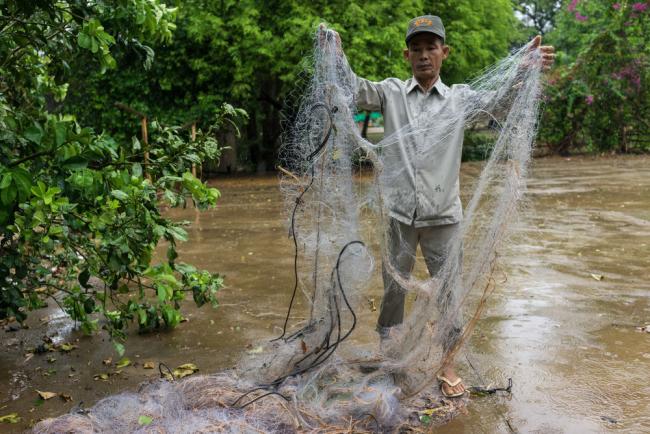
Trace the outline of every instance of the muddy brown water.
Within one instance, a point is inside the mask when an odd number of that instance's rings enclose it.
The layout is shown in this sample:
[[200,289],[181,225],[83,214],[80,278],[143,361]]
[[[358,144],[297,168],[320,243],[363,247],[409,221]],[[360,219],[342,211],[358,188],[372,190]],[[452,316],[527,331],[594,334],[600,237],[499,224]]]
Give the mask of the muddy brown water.
[[[617,431],[633,433],[650,432],[650,334],[636,329],[650,323],[650,157],[541,159],[534,163],[525,205],[509,244],[501,249],[501,265],[508,279],[497,289],[464,354],[458,357],[459,369],[468,384],[503,385],[512,377],[514,393],[473,399],[466,413],[436,431],[446,433],[508,433],[512,432],[573,433]],[[275,177],[213,180],[223,194],[217,209],[199,214],[192,209],[168,211],[173,218],[191,221],[189,242],[181,246],[181,259],[225,276],[227,285],[220,293],[220,308],[195,308],[187,302],[186,321],[173,331],[129,338],[126,356],[134,363],[104,381],[93,379],[98,374],[115,372],[117,358],[105,336],[85,337],[54,307],[31,313],[28,329],[2,333],[0,359],[0,416],[16,411],[23,420],[18,425],[0,424],[1,432],[19,432],[38,419],[64,414],[80,404],[88,408],[100,398],[126,390],[135,390],[142,381],[159,376],[157,369],[143,369],[144,362],[164,363],[172,367],[188,362],[195,363],[204,374],[232,367],[255,341],[275,336],[282,324],[292,285],[292,243],[287,237],[282,202]],[[38,344],[46,334],[56,342],[71,342],[79,347],[69,352],[28,356],[27,349]],[[376,317],[369,300],[354,339],[367,342],[375,339],[372,327]],[[39,403],[36,390],[70,394],[69,403],[57,397]],[[463,165],[463,180],[471,179],[481,166],[475,163]],[[378,305],[381,292],[377,284],[367,295]],[[300,308],[291,322],[301,321]],[[102,364],[112,357],[112,365]]]

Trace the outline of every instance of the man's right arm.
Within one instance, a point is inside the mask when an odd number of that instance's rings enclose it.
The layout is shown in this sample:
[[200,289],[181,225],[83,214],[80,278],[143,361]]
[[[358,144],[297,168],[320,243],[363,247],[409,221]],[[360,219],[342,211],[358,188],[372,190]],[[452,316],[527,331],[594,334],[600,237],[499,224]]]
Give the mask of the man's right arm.
[[381,83],[368,80],[357,76],[356,74],[352,73],[353,84],[353,88],[355,91],[355,99],[356,105],[358,110],[378,111],[383,113],[384,103],[384,95]]
[[[374,82],[357,76],[350,68],[351,79],[355,103],[358,110],[378,111],[383,113],[384,101],[384,94],[382,89],[381,82]],[[344,56],[340,35],[334,29],[326,29],[325,25],[321,24],[319,29],[323,32],[333,32],[336,42],[336,46],[342,56]],[[325,41],[326,37],[324,37],[320,40]]]

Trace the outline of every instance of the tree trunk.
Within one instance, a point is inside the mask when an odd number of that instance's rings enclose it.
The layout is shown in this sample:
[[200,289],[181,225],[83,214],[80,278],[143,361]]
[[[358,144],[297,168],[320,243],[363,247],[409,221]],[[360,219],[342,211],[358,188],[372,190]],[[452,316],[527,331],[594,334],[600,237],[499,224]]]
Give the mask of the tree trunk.
[[371,112],[367,111],[366,111],[362,130],[361,135],[364,139],[367,139],[367,132],[369,124]]

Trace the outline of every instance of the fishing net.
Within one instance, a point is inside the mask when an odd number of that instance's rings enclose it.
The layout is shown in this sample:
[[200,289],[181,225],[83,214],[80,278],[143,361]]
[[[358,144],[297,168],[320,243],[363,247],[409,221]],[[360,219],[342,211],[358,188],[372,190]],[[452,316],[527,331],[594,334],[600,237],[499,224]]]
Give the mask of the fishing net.
[[[144,430],[137,418],[145,413],[154,421],[145,428],[165,432],[219,432],[376,431],[417,426],[417,412],[428,407],[429,414],[443,421],[462,405],[462,400],[441,400],[436,383],[436,373],[451,363],[470,334],[495,285],[493,277],[497,247],[506,240],[524,190],[538,116],[541,87],[541,57],[538,49],[523,47],[484,72],[469,84],[451,89],[458,95],[442,106],[417,113],[414,121],[375,144],[363,139],[354,121],[357,78],[352,72],[334,32],[321,27],[315,37],[313,61],[306,70],[311,79],[283,144],[281,188],[285,198],[290,234],[295,246],[294,289],[282,334],[254,355],[247,355],[235,370],[211,376],[198,376],[180,381],[148,384],[137,393],[119,395],[102,400],[84,414],[72,414],[37,424],[35,432],[120,432]],[[404,272],[400,260],[415,260],[416,253],[392,229],[391,211],[405,193],[400,186],[409,174],[408,166],[443,158],[450,137],[476,123],[489,123],[495,127],[493,150],[476,180],[464,210],[464,217],[451,238],[434,274],[423,279]],[[399,291],[416,300],[384,340],[363,350],[350,343],[369,284],[380,276],[394,281]],[[308,322],[299,327],[289,327],[290,312],[299,296],[309,302]],[[450,168],[454,178],[440,181],[457,189],[461,155],[459,148]],[[357,167],[364,164],[372,166],[372,177],[357,177]]]

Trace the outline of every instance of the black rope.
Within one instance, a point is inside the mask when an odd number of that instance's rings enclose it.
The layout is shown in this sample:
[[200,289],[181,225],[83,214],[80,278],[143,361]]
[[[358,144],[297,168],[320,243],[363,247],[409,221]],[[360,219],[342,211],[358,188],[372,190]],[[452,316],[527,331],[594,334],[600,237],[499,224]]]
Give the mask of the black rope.
[[[330,295],[330,305],[334,305],[334,313],[330,308],[330,330],[326,333],[322,343],[295,363],[295,367],[310,357],[316,355],[309,365],[301,368],[295,369],[290,373],[280,377],[270,383],[255,388],[243,394],[230,405],[234,407],[243,408],[265,397],[272,395],[278,395],[287,401],[291,400],[277,391],[271,390],[238,407],[239,402],[254,391],[274,389],[285,380],[290,377],[302,374],[321,365],[331,357],[341,343],[350,336],[357,324],[357,317],[348,299],[344,289],[340,273],[341,258],[348,248],[355,244],[366,246],[363,242],[356,240],[347,243],[339,252],[335,266],[330,274],[331,289],[334,290],[337,283],[344,302],[352,317],[352,326],[343,334],[340,307],[336,296],[331,290]],[[284,322],[282,334],[271,341],[276,341],[284,338],[285,342],[305,334],[310,328],[314,328],[315,324],[311,323],[302,329],[285,338],[288,323],[297,292],[298,284],[298,248],[295,224],[296,215],[298,208],[302,203],[302,198],[313,185],[315,178],[315,167],[312,163],[310,170],[310,181],[297,198],[291,216],[291,235],[294,241],[294,277],[295,281],[290,302]],[[333,129],[332,113],[337,112],[337,106],[331,109],[323,103],[317,103],[312,106],[312,111],[322,107],[326,110],[329,120],[329,126],[326,134],[320,145],[309,154],[306,160],[311,161],[322,151],[330,137]],[[334,341],[330,341],[335,325],[337,329],[337,335]],[[332,317],[335,312],[336,320]]]
[[258,388],[254,388],[243,394],[236,400],[231,404],[229,405],[232,406],[237,406],[237,405],[243,398],[256,391],[261,390],[267,390],[263,387],[256,387]]
[[164,374],[162,370],[163,367],[166,368],[173,382],[175,379],[174,375],[172,371],[165,363],[161,362],[160,362],[158,367],[159,369],[161,379],[162,378],[164,378]]
[[373,414],[369,413],[365,413],[361,415],[364,416],[366,416],[370,418],[375,423],[376,427],[376,432],[379,432],[381,427],[379,422],[375,416]]
[[[334,268],[331,274],[331,279],[333,282],[335,274],[337,282],[344,301],[353,318],[353,322],[349,329],[345,334],[341,336],[341,330],[340,310],[338,307],[338,303],[334,297],[334,304],[337,317],[337,328],[338,326],[337,338],[333,343],[329,344],[324,348],[318,347],[307,355],[300,360],[302,361],[312,355],[318,354],[316,358],[307,366],[295,370],[290,373],[280,377],[265,386],[268,387],[274,387],[280,384],[286,379],[290,377],[302,374],[323,364],[336,350],[343,341],[348,338],[355,328],[357,323],[357,317],[344,291],[340,274],[340,269],[341,259],[346,250],[352,245],[357,244],[365,246],[363,242],[356,240],[347,243],[340,251]],[[332,327],[325,337],[327,341],[333,330]]]
[[513,384],[512,378],[508,378],[508,387],[497,387],[489,388],[481,386],[474,386],[470,387],[470,392],[481,395],[495,394],[497,392],[501,391],[511,393]]
[[[298,289],[298,248],[295,225],[295,219],[297,211],[302,202],[302,198],[313,185],[315,178],[315,171],[313,163],[310,168],[310,181],[297,198],[291,216],[291,234],[294,244],[294,286],[288,309],[283,326],[283,330],[281,335],[270,342],[282,339],[286,333],[288,323]],[[329,120],[329,125],[324,138],[321,142],[319,146],[314,149],[307,157],[307,161],[310,162],[325,148],[334,127],[332,113],[337,113],[338,109],[335,105],[331,110],[325,103],[316,103],[311,108],[312,113],[319,108],[324,108]]]
[[278,392],[272,391],[270,391],[265,394],[261,395],[250,401],[238,407],[240,409],[242,409],[248,406],[261,399],[272,395],[276,395],[279,396],[285,400],[285,401],[290,402],[290,399],[287,397]]

